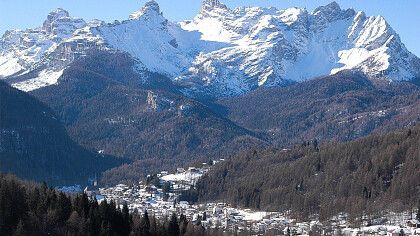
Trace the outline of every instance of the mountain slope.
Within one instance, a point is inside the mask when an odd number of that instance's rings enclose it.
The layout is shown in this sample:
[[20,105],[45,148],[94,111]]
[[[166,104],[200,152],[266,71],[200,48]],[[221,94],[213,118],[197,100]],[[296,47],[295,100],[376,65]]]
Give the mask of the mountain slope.
[[95,171],[99,173],[109,168],[122,164],[122,161],[117,161],[110,157],[95,154],[81,147],[71,140],[65,129],[51,109],[31,96],[25,93],[11,87],[4,82],[0,80],[0,171],[6,173],[11,172],[22,178],[37,180],[38,181],[47,180],[52,184],[70,184],[79,183],[83,184],[87,183],[88,177],[94,176]]
[[241,95],[261,86],[270,87],[304,81],[320,75],[333,74],[346,69],[361,71],[371,78],[388,78],[396,81],[413,79],[420,76],[419,58],[408,52],[393,29],[386,22],[382,16],[368,17],[361,10],[357,13],[352,9],[342,10],[336,2],[316,8],[313,12],[309,13],[304,9],[291,8],[283,10],[278,10],[274,8],[241,7],[231,10],[218,1],[205,1],[198,15],[191,21],[187,21],[181,24],[183,28],[192,31],[198,31],[203,34],[202,39],[225,42],[232,45],[222,49],[199,55],[189,73],[176,79],[184,82],[188,81],[194,85],[185,92],[194,93],[209,90],[208,94],[215,93],[219,96]]
[[[371,79],[384,78],[395,81],[410,80],[420,78],[420,59],[407,50],[397,34],[382,16],[368,17],[363,11],[355,12],[352,8],[344,10],[335,2],[316,8],[311,14],[305,9],[292,8],[281,10],[275,8],[249,7],[241,7],[230,9],[218,1],[210,0],[204,1],[201,10],[192,20],[177,23],[168,21],[160,11],[159,6],[155,1],[149,0],[141,10],[130,15],[128,20],[106,23],[96,20],[86,24],[82,19],[70,17],[68,13],[61,9],[51,13],[41,27],[24,31],[8,31],[0,40],[0,76],[5,76],[15,87],[27,91],[57,83],[59,77],[67,66],[78,58],[86,55],[90,49],[127,52],[136,62],[132,69],[140,74],[149,73],[156,73],[168,78],[180,87],[184,94],[191,97],[226,97],[243,95],[259,87],[278,87],[308,80],[317,76],[336,73],[343,70],[361,71]],[[152,78],[143,77],[143,82]]]
[[[108,70],[104,70],[94,64],[84,62],[94,60],[98,55],[92,55],[80,59],[80,63],[75,63],[64,72],[57,85],[42,88],[31,92],[35,96],[49,105],[58,113],[60,118],[65,124],[70,136],[83,145],[98,150],[104,150],[104,153],[136,160],[153,160],[161,165],[166,161],[180,165],[198,157],[217,158],[244,150],[254,146],[265,146],[266,142],[260,139],[256,134],[238,126],[229,120],[214,112],[208,107],[194,100],[178,95],[160,90],[152,90],[141,88],[133,88],[130,81],[116,73],[119,68],[118,64],[111,63],[107,65]],[[137,166],[144,169],[137,169],[135,178],[145,175],[146,166]],[[107,57],[116,58],[114,53],[101,53],[100,57],[104,61],[108,61]]]
[[241,126],[251,130],[265,132],[267,139],[277,146],[300,143],[314,139],[323,140],[348,141],[371,134],[382,134],[414,125],[416,121],[420,120],[420,88],[412,83],[390,83],[386,81],[371,81],[361,74],[341,72],[334,75],[321,77],[295,85],[282,88],[261,88],[240,97],[224,98],[217,100],[220,109],[227,117]]
[[345,216],[351,222],[360,222],[360,214],[367,215],[380,215],[385,211],[400,211],[409,210],[418,200],[420,177],[419,169],[420,165],[420,124],[410,129],[394,132],[381,136],[371,136],[347,143],[331,143],[323,145],[312,144],[280,150],[273,149],[261,150],[254,150],[229,158],[215,166],[208,176],[203,177],[197,184],[197,189],[184,193],[184,198],[190,200],[210,201],[219,200],[244,207],[260,208],[269,211],[278,210],[283,211],[290,210],[300,217],[306,218],[312,214],[319,214],[320,219],[327,219],[342,212],[349,213]]

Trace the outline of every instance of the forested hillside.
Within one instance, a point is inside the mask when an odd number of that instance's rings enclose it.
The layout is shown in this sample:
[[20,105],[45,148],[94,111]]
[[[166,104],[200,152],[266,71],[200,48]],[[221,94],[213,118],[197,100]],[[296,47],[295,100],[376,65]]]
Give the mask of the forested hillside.
[[223,98],[215,102],[219,105],[218,110],[231,120],[243,127],[258,132],[264,132],[267,138],[274,146],[291,145],[314,139],[340,141],[350,141],[371,134],[382,134],[410,126],[420,119],[420,88],[413,83],[402,82],[398,83],[393,83],[386,80],[370,80],[361,74],[346,71],[333,75],[316,78],[305,82],[282,88],[260,88],[240,97]]
[[[156,78],[152,84],[142,84],[142,76],[130,77],[132,68],[128,69],[119,65],[126,60],[123,54],[101,53],[94,53],[88,57],[79,60],[64,72],[59,84],[35,90],[32,94],[53,108],[65,125],[71,137],[76,141],[86,147],[119,157],[132,159],[136,162],[108,172],[104,175],[103,183],[116,183],[126,179],[136,180],[154,171],[159,171],[167,167],[173,168],[184,164],[194,159],[202,157],[215,158],[231,154],[257,146],[267,146],[266,142],[260,139],[256,134],[239,126],[197,101],[176,94],[170,86],[165,87],[165,82],[163,78]],[[162,90],[149,90],[149,88],[158,88]]]
[[3,81],[0,81],[0,171],[11,172],[22,178],[31,179],[39,181],[47,180],[53,184],[73,184],[77,183],[86,184],[89,176],[94,176],[95,172],[99,173],[109,168],[123,164],[122,159],[118,160],[116,158],[96,154],[80,146],[72,140],[71,140],[57,115],[46,105],[35,98],[21,91],[11,87]]
[[122,236],[131,235],[153,235],[157,236],[172,235],[217,235],[217,232],[210,230],[205,230],[203,226],[199,224],[195,225],[183,215],[179,217],[173,214],[170,218],[157,220],[154,216],[149,216],[147,212],[143,213],[137,211],[130,213],[126,203],[121,207],[116,202],[103,200],[99,204],[96,199],[89,199],[86,194],[77,193],[69,195],[48,187],[46,182],[39,184],[32,182],[22,181],[12,175],[5,176],[0,171],[0,235],[105,235],[118,235]]
[[273,148],[264,150],[258,149],[242,154],[230,157],[215,166],[211,172],[197,183],[195,190],[184,193],[183,199],[195,201],[222,200],[239,206],[255,208],[271,211],[275,210],[282,211],[291,209],[295,213],[303,217],[319,212],[321,220],[343,211],[349,213],[352,218],[359,216],[362,211],[366,214],[375,214],[387,210],[400,211],[413,208],[420,199],[419,195],[420,177],[420,124],[414,127],[380,136],[370,136],[347,143],[328,143],[320,145],[315,140],[310,143],[305,142],[290,149],[277,150]]

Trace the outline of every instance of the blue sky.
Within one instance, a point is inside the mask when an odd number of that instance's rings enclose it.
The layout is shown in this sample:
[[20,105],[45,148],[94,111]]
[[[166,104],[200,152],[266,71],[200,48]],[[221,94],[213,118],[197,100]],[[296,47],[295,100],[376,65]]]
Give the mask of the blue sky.
[[[8,29],[24,29],[28,27],[33,28],[42,24],[49,12],[54,10],[59,7],[66,9],[73,16],[81,17],[88,21],[94,18],[103,20],[107,22],[127,19],[129,14],[140,9],[147,0],[124,0],[122,1],[108,0],[0,0],[0,36]],[[365,11],[367,15],[382,15],[400,36],[403,42],[409,50],[420,57],[420,0],[336,0],[342,8],[346,8],[353,7],[356,11],[361,10]],[[160,4],[161,10],[166,18],[172,21],[180,21],[193,18],[201,6],[201,0],[155,0]],[[272,6],[282,9],[296,6],[299,7],[306,7],[310,12],[317,6],[328,4],[332,0],[220,0],[230,8],[241,6]]]

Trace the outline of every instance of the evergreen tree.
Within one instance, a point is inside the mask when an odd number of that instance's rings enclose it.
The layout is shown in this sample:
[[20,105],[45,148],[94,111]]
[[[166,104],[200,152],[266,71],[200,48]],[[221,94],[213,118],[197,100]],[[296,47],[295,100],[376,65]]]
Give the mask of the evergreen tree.
[[143,216],[140,221],[139,229],[140,235],[146,235],[144,236],[150,235],[150,221],[148,216],[148,212],[146,210]]
[[180,228],[180,235],[184,235],[186,233],[188,222],[185,216],[186,215],[181,214],[179,222]]
[[201,216],[198,216],[197,223],[196,221],[196,226],[201,226],[202,222],[201,224]]
[[101,225],[101,227],[99,235],[104,236],[111,236],[112,234],[111,226],[109,222],[105,221],[103,221]]
[[177,218],[175,213],[174,212],[171,216],[168,227],[168,235],[171,236],[179,236],[180,234],[180,230]]
[[153,215],[150,227],[150,234],[153,236],[157,236],[158,234],[158,230],[157,221],[154,215]]
[[131,225],[130,218],[129,210],[126,202],[124,202],[122,211],[123,223],[123,227],[124,235],[128,235],[130,232],[131,231],[130,226]]
[[22,219],[21,219],[18,224],[17,227],[17,228],[14,233],[13,236],[23,236],[27,235],[27,233],[24,227],[24,223],[23,223]]
[[420,199],[418,202],[418,205],[416,217],[417,220],[420,221]]
[[60,223],[64,223],[68,219],[70,215],[72,210],[72,206],[71,201],[63,192],[60,192],[59,195],[56,208],[57,216]]

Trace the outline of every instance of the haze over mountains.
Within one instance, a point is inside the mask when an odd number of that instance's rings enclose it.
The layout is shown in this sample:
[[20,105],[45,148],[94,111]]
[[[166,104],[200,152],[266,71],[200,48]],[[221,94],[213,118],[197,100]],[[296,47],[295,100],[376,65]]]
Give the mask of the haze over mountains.
[[51,12],[42,26],[34,29],[7,31],[0,40],[0,76],[14,87],[29,93],[50,107],[65,127],[70,137],[85,148],[123,158],[130,158],[135,163],[107,171],[103,180],[108,183],[114,183],[127,179],[136,179],[163,167],[169,169],[198,158],[219,158],[257,147],[281,147],[316,139],[321,140],[348,141],[371,134],[380,134],[414,125],[420,118],[420,91],[418,85],[420,74],[420,59],[407,50],[397,34],[382,16],[366,16],[362,11],[356,12],[352,9],[341,9],[336,2],[317,8],[312,12],[296,8],[280,10],[274,8],[244,7],[230,9],[217,0],[204,1],[201,10],[191,21],[171,22],[164,17],[157,2],[150,0],[140,10],[129,15],[128,20],[106,23],[100,20],[86,22],[80,18],[72,17],[63,8]]

